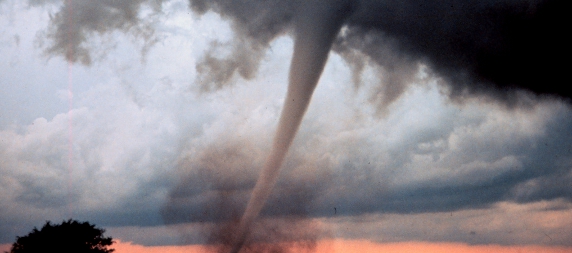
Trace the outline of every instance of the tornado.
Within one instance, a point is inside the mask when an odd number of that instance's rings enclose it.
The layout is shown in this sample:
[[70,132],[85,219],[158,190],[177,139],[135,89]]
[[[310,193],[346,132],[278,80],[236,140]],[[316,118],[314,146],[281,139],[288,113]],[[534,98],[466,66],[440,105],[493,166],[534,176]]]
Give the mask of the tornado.
[[295,22],[295,35],[294,50],[290,68],[288,89],[278,125],[273,141],[273,146],[256,183],[244,213],[235,232],[230,252],[235,253],[239,252],[248,236],[253,222],[260,213],[276,182],[284,159],[300,125],[327,60],[332,44],[344,21],[353,10],[352,1],[348,0],[332,1],[327,4],[316,0],[307,2]]

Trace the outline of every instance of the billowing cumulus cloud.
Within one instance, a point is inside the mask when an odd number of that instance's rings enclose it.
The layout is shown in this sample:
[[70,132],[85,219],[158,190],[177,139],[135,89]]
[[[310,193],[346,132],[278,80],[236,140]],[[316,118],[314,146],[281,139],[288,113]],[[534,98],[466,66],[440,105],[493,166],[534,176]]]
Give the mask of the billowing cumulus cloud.
[[[359,215],[369,213],[396,213],[441,212],[486,207],[500,201],[529,202],[562,198],[569,201],[571,195],[566,184],[570,182],[570,160],[568,132],[572,126],[566,118],[570,117],[568,107],[547,102],[531,110],[504,112],[493,106],[481,109],[474,107],[466,109],[475,115],[458,114],[453,106],[427,108],[434,113],[426,114],[410,108],[393,108],[407,115],[389,115],[387,121],[373,122],[365,129],[349,127],[332,136],[327,135],[318,125],[314,131],[302,129],[303,138],[294,146],[277,185],[262,214],[269,216],[293,216],[329,217],[335,215]],[[183,188],[177,188],[170,193],[173,201],[185,200],[188,207],[167,203],[168,217],[181,221],[210,221],[214,219],[231,219],[229,211],[218,214],[217,202],[226,197],[232,199],[227,205],[241,209],[257,175],[254,171],[260,167],[263,145],[252,151],[258,140],[249,138],[236,141],[227,136],[224,143],[215,143],[184,159],[180,166],[192,173],[181,177]],[[320,115],[309,115],[309,124],[320,124]],[[418,91],[407,99],[416,100],[428,95],[424,92]],[[327,118],[328,122],[337,122],[349,115]],[[357,125],[367,123],[356,120]],[[549,186],[541,182],[553,182]],[[186,211],[175,211],[178,207]],[[401,122],[395,120],[409,119]]]
[[[172,160],[176,160],[176,144],[167,146],[159,144],[165,142],[177,142],[179,127],[174,124],[171,116],[139,108],[131,100],[108,101],[105,97],[100,101],[106,101],[107,109],[83,107],[71,111],[66,114],[60,114],[50,120],[40,118],[19,131],[7,130],[1,131],[2,181],[3,217],[18,225],[20,229],[41,220],[49,219],[56,220],[66,216],[81,217],[90,216],[92,220],[102,223],[121,224],[157,224],[161,222],[160,217],[148,208],[147,204],[161,205],[161,189],[168,186],[169,178],[167,174],[159,175],[158,171],[168,169]],[[11,228],[3,226],[3,241],[12,240],[13,235],[4,232]],[[109,89],[101,92],[114,92],[118,89]],[[127,213],[121,210],[129,206],[130,211]],[[102,99],[101,95],[90,99]],[[20,216],[24,209],[26,216]],[[142,183],[147,186],[140,189]]]

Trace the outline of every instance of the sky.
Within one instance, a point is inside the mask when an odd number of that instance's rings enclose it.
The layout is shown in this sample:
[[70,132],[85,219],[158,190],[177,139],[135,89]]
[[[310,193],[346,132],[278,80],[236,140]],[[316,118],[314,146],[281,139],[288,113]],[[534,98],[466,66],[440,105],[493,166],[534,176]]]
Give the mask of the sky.
[[[392,1],[363,1],[342,9],[344,17],[336,36],[312,99],[268,198],[247,239],[248,252],[301,247],[310,252],[327,251],[327,247],[401,247],[445,247],[485,253],[493,247],[551,252],[572,251],[572,111],[569,94],[562,88],[566,69],[554,59],[569,54],[558,34],[544,34],[543,26],[559,24],[560,19],[534,19],[561,7],[563,1],[501,1],[505,5],[459,6],[460,1],[448,0],[446,5],[422,6],[411,0],[402,5]],[[343,0],[330,1],[325,6],[297,1],[101,0],[0,0],[0,141],[0,244],[8,244],[49,220],[56,223],[70,218],[88,221],[106,230],[128,253],[131,246],[149,250],[191,247],[200,250],[224,241],[227,230],[240,218],[271,148],[285,98],[295,42],[310,29],[300,23],[322,24],[328,30],[330,22],[317,22]],[[520,28],[529,22],[535,24],[527,32],[504,34],[502,29]],[[488,23],[517,25],[483,26]],[[450,15],[437,15],[446,9]]]

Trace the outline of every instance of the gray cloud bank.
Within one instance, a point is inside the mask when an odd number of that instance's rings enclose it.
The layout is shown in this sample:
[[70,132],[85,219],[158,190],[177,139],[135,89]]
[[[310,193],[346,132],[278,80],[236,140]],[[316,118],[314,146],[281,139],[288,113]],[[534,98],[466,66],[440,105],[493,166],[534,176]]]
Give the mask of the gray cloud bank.
[[[483,119],[475,119],[474,126],[466,126],[452,129],[444,121],[441,126],[419,131],[412,130],[411,135],[403,136],[403,144],[388,148],[380,147],[365,136],[355,135],[324,143],[318,140],[325,137],[318,133],[316,138],[307,132],[308,141],[301,141],[294,147],[278,183],[262,212],[264,216],[332,217],[336,216],[353,216],[371,213],[404,213],[445,212],[458,210],[487,208],[495,203],[503,201],[527,203],[543,200],[563,199],[572,202],[570,161],[571,138],[567,135],[572,129],[572,121],[568,120],[571,112],[561,109],[557,113],[558,121],[551,121],[534,136],[529,136],[524,132],[505,129],[495,129],[500,123]],[[170,200],[163,210],[166,223],[213,221],[232,219],[232,212],[227,212],[226,207],[243,210],[250,191],[256,178],[255,168],[259,168],[260,157],[246,148],[252,144],[231,145],[223,143],[215,144],[179,165],[182,171],[189,171],[169,195]],[[455,116],[444,120],[455,120]],[[417,176],[419,180],[409,179]]]

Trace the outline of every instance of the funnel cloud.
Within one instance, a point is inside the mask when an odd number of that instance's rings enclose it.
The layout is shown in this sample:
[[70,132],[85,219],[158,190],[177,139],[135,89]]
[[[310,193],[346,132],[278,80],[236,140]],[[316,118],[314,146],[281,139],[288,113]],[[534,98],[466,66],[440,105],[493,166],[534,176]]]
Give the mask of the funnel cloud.
[[297,17],[294,53],[290,69],[288,90],[271,151],[255,186],[248,204],[235,233],[235,238],[230,252],[238,253],[247,237],[252,223],[259,214],[276,182],[282,163],[299,127],[326,62],[331,46],[343,21],[351,10],[351,1],[339,1],[339,5],[323,6],[316,1],[308,1],[305,11],[309,13]]

